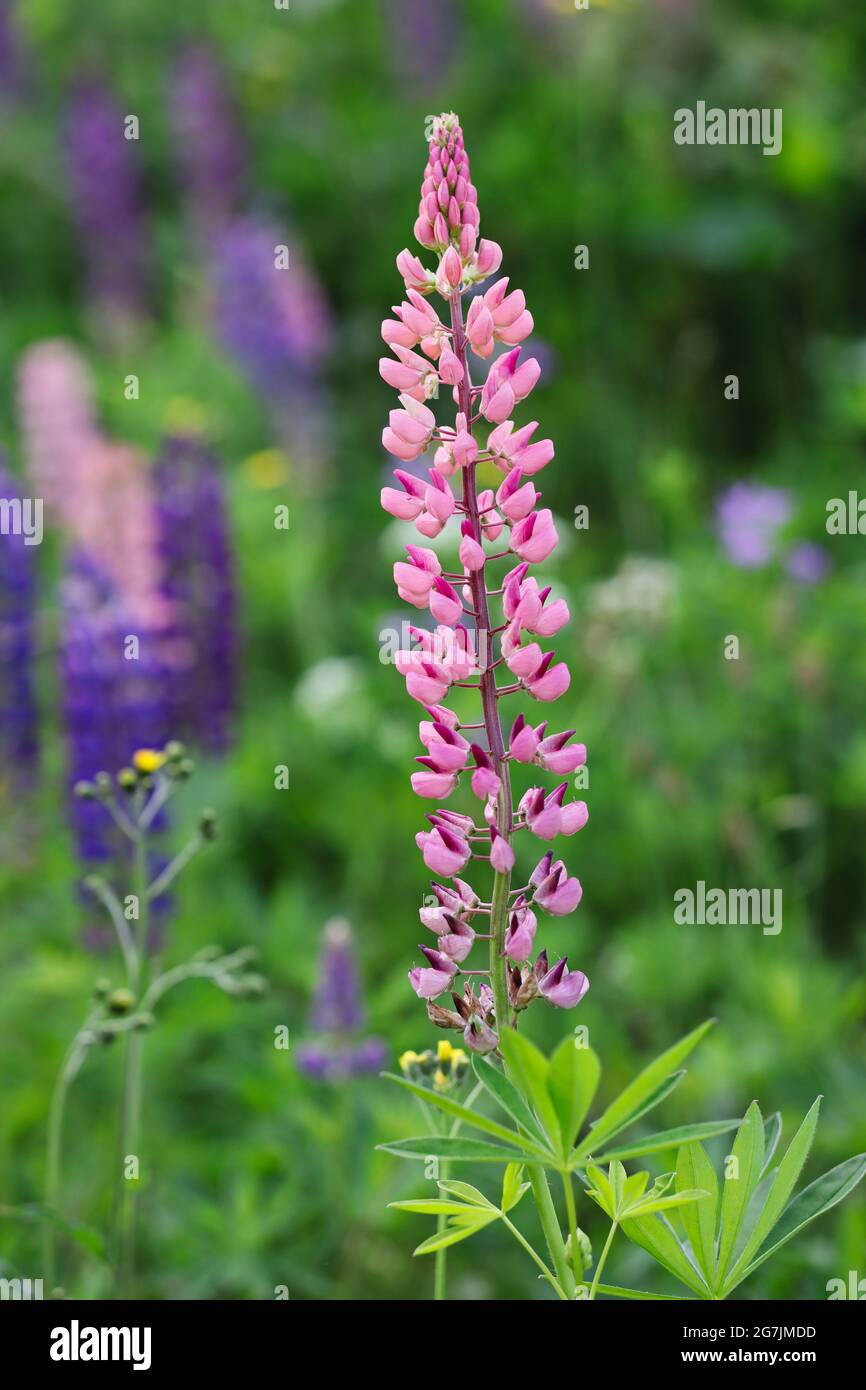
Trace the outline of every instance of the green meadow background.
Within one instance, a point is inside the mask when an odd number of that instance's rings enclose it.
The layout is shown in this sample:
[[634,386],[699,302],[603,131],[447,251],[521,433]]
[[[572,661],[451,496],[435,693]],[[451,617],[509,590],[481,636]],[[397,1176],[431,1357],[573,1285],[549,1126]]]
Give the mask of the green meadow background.
[[[547,1047],[580,1021],[603,1060],[602,1098],[608,1101],[642,1063],[709,1015],[719,1021],[651,1128],[742,1113],[753,1098],[794,1127],[818,1092],[824,1109],[807,1179],[866,1147],[864,928],[866,540],[825,534],[826,501],[862,483],[866,398],[863,52],[866,10],[835,0],[611,0],[584,11],[540,0],[415,3],[238,0],[232,5],[26,0],[17,9],[29,80],[0,110],[0,439],[16,470],[24,468],[13,385],[19,353],[40,338],[67,337],[87,355],[106,429],[153,455],[172,424],[191,421],[219,452],[229,498],[243,636],[240,712],[229,756],[201,762],[176,812],[179,827],[205,803],[219,811],[220,837],[183,878],[165,959],[181,959],[207,943],[257,946],[271,990],[260,1002],[238,1003],[199,983],[173,993],[148,1039],[139,1293],[153,1299],[269,1299],[280,1284],[296,1299],[426,1299],[433,1269],[410,1255],[430,1223],[385,1208],[419,1191],[420,1170],[374,1148],[420,1127],[413,1103],[374,1076],[332,1085],[310,1082],[272,1042],[277,1025],[305,1040],[323,923],[338,914],[353,924],[367,997],[367,1026],[397,1055],[438,1041],[405,977],[418,958],[418,911],[428,878],[412,841],[425,809],[409,790],[418,719],[395,670],[379,661],[379,633],[403,618],[389,575],[397,544],[377,501],[386,463],[379,440],[391,393],[377,377],[380,321],[402,294],[393,258],[410,240],[424,160],[424,115],[453,108],[461,116],[485,233],[503,244],[505,273],[526,292],[546,370],[531,407],[558,453],[539,481],[564,541],[545,569],[574,616],[558,645],[574,675],[553,727],[574,727],[589,749],[589,825],[563,852],[585,891],[574,918],[542,922],[546,946],[589,974],[592,989],[576,1015],[534,1008],[526,1030]],[[0,1274],[38,1277],[46,1115],[53,1079],[97,977],[117,967],[82,948],[76,862],[62,790],[65,752],[55,673],[57,538],[40,550],[42,769],[33,797],[0,793]],[[187,37],[208,39],[224,64],[247,138],[249,197],[301,245],[329,303],[334,341],[320,383],[321,447],[310,470],[200,313],[203,254],[190,240],[169,112],[173,59]],[[138,147],[152,262],[151,317],[133,347],[113,350],[94,328],[64,184],[63,102],[77,74],[97,68],[142,127]],[[106,1048],[90,1059],[71,1097],[63,1215],[84,1228],[62,1242],[62,1282],[70,1296],[106,1297],[112,1284],[101,1241],[109,1223],[118,1055]],[[828,1279],[866,1270],[866,1192],[859,1190],[738,1290],[743,1298],[822,1299]],[[716,499],[741,479],[787,490],[792,514],[768,563],[749,570],[732,564],[715,530]],[[696,103],[782,107],[785,138],[777,159],[753,147],[679,148],[672,139],[674,110]],[[450,1253],[453,1298],[544,1298],[529,1262],[495,1228]],[[674,924],[673,894],[696,884],[783,889],[784,930]],[[623,1241],[607,1266],[612,1282],[673,1292],[666,1274]],[[784,556],[804,540],[825,548],[828,573],[816,584],[793,579]],[[578,1218],[597,1246],[606,1223],[585,1201]],[[123,398],[126,373],[140,377],[140,400]],[[274,790],[275,765],[289,766],[290,789]],[[290,530],[273,529],[278,504],[290,507]],[[739,376],[739,401],[724,399],[727,374]],[[576,245],[589,247],[589,269],[574,269]],[[727,636],[739,637],[739,660],[724,659]],[[579,505],[590,508],[586,531],[571,524]]]

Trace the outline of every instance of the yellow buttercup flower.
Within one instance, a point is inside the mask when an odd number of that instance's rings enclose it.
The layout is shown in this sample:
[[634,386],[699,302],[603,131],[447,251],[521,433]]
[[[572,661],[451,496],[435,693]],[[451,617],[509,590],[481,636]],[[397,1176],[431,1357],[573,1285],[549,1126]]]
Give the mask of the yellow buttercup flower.
[[440,1063],[445,1063],[450,1061],[454,1052],[451,1042],[446,1039],[438,1041],[437,1053],[438,1059]]
[[415,1051],[407,1050],[398,1058],[401,1071],[405,1074],[413,1064],[419,1060],[418,1055]]
[[132,762],[137,771],[147,774],[153,773],[162,768],[166,761],[166,755],[159,751],[151,749],[139,749],[133,755]]

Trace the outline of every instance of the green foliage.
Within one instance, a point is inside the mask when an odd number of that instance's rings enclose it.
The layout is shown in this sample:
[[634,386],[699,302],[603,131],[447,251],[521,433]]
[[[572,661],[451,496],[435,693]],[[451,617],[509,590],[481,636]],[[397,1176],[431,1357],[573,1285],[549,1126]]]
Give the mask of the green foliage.
[[[684,1060],[711,1027],[710,1021],[668,1048],[642,1071],[601,1114],[582,1141],[577,1138],[600,1081],[601,1069],[597,1056],[568,1037],[549,1058],[527,1038],[512,1029],[502,1029],[502,1050],[507,1076],[490,1057],[473,1059],[474,1070],[486,1093],[515,1124],[513,1129],[471,1107],[427,1092],[397,1076],[390,1077],[458,1122],[503,1141],[497,1144],[450,1134],[433,1134],[381,1146],[401,1158],[506,1164],[500,1208],[468,1184],[440,1181],[439,1190],[462,1201],[422,1199],[391,1204],[396,1209],[448,1219],[414,1253],[429,1254],[465,1239],[501,1218],[531,1186],[520,1181],[524,1163],[543,1165],[571,1184],[573,1172],[580,1172],[588,1197],[604,1212],[611,1225],[591,1288],[578,1279],[572,1292],[545,1271],[560,1297],[610,1296],[640,1298],[663,1296],[602,1284],[599,1277],[618,1228],[699,1298],[725,1298],[766,1259],[814,1219],[840,1202],[866,1174],[866,1154],[850,1159],[789,1200],[807,1158],[817,1126],[820,1097],[815,1101],[778,1166],[770,1169],[781,1130],[775,1114],[766,1123],[755,1100],[741,1120],[700,1123],[662,1131],[594,1161],[589,1152],[598,1134],[604,1139],[632,1124],[669,1092],[670,1070]],[[676,1169],[652,1178],[647,1170],[628,1174],[623,1159],[667,1151],[678,1147]],[[737,1129],[722,1185],[701,1143]],[[674,1212],[682,1225],[682,1238],[668,1218]],[[571,1253],[574,1236],[569,1234],[566,1252]]]
[[[623,1231],[702,1298],[726,1298],[740,1283],[803,1228],[843,1200],[866,1174],[866,1154],[857,1155],[832,1169],[789,1201],[814,1139],[821,1097],[810,1109],[778,1166],[768,1172],[769,1158],[765,1159],[765,1127],[757,1102],[752,1101],[739,1128],[732,1151],[726,1162],[722,1188],[715,1171],[699,1141],[680,1147],[674,1184],[677,1195],[688,1198],[689,1205],[681,1212],[685,1241],[663,1220],[624,1220]],[[778,1127],[771,1123],[771,1133],[778,1138]],[[697,1183],[705,1195],[696,1196]]]

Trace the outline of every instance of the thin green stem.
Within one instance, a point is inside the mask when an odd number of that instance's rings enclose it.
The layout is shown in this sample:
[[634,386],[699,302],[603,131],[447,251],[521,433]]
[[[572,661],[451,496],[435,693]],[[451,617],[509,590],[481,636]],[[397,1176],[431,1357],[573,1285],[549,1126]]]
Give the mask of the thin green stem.
[[515,1225],[511,1221],[503,1212],[502,1217],[503,1222],[530,1256],[541,1271],[546,1280],[551,1284],[560,1299],[564,1301],[569,1301],[568,1296],[558,1281],[545,1263]]
[[[126,1166],[131,1158],[140,1163],[139,1149],[140,1143],[143,1047],[143,1034],[134,1030],[126,1034],[119,1125],[115,1196],[116,1237],[115,1244],[117,1294],[129,1296],[134,1282],[138,1176],[127,1177]],[[137,999],[141,990],[146,957],[149,920],[147,889],[147,844],[145,835],[139,834],[134,846],[134,892],[138,901],[138,917],[129,987]]]
[[[434,1277],[434,1301],[444,1301],[446,1297],[447,1265],[447,1248],[441,1248],[435,1252]],[[437,1218],[437,1234],[443,1234],[447,1225],[447,1217],[446,1213],[440,1213]],[[440,1181],[446,1180],[449,1175],[449,1166],[447,1161],[443,1159],[440,1164]]]
[[617,1222],[613,1221],[596,1268],[589,1295],[589,1300],[594,1300],[601,1275],[603,1269],[616,1232],[618,1228]]
[[56,1227],[55,1218],[58,1214],[62,1166],[62,1142],[66,1103],[70,1087],[82,1065],[92,1038],[87,1023],[77,1033],[68,1050],[55,1084],[50,1107],[47,1141],[45,1195],[46,1218],[43,1229],[43,1250],[44,1280],[50,1295],[56,1284]]
[[110,885],[98,876],[94,875],[85,883],[89,890],[105,908],[113,923],[123,957],[128,979],[133,976],[136,968],[136,950],[133,936],[119,900]]
[[569,1234],[571,1246],[572,1268],[575,1282],[579,1284],[583,1277],[583,1268],[577,1233],[576,1207],[571,1174],[567,1172],[562,1172],[562,1179],[567,1211]]
[[542,1165],[528,1166],[527,1171],[545,1238],[558,1280],[571,1296],[575,1286],[566,1251],[559,1222],[552,1199],[545,1171]]
[[153,881],[146,890],[146,898],[148,902],[153,901],[166,891],[198,851],[202,848],[205,843],[204,837],[197,833]]

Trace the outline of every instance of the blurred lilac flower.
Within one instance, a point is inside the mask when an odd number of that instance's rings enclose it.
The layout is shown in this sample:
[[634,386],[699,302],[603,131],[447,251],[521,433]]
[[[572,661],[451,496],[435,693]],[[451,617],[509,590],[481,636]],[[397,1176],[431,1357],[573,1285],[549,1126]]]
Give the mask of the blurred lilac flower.
[[[174,437],[165,441],[154,470],[157,516],[157,543],[161,573],[161,591],[172,618],[179,657],[171,736],[184,737],[212,752],[224,751],[229,742],[236,701],[236,652],[235,589],[230,537],[222,481],[214,454],[200,442],[189,438]],[[189,661],[183,661],[184,646],[189,648]]]
[[830,569],[830,558],[825,548],[813,542],[804,541],[794,544],[787,553],[785,561],[786,569],[791,578],[805,584],[817,584],[825,579]]
[[73,91],[67,112],[66,157],[72,213],[87,271],[89,293],[100,316],[112,330],[125,331],[142,313],[146,299],[147,251],[137,168],[137,141],[125,138],[125,116],[107,87],[96,77],[80,80]]
[[[217,322],[223,340],[257,387],[267,395],[277,393],[299,376],[313,376],[321,367],[330,345],[330,321],[322,292],[297,248],[290,246],[282,230],[256,217],[234,219],[219,238],[216,272]],[[288,246],[289,264],[284,269],[279,263],[281,247]]]
[[[8,784],[15,788],[28,785],[36,775],[38,715],[34,687],[34,655],[35,547],[26,543],[24,536],[5,526],[0,533],[0,784]],[[0,505],[20,498],[20,490],[6,471],[0,457]]]
[[247,151],[223,66],[215,52],[204,43],[192,43],[183,51],[174,68],[171,84],[172,122],[178,142],[184,195],[199,236],[210,233],[236,211],[244,191]]
[[387,49],[395,79],[409,95],[431,87],[444,76],[460,46],[459,22],[460,10],[451,0],[438,0],[432,5],[429,0],[384,0],[384,16],[388,38]]
[[718,531],[729,560],[738,567],[747,569],[758,568],[768,563],[774,554],[778,533],[790,518],[792,510],[790,495],[784,490],[747,482],[739,482],[732,485],[717,501],[716,512]]
[[361,1039],[354,1037],[363,1025],[364,1014],[356,956],[350,926],[345,920],[334,918],[325,925],[319,977],[310,1018],[311,1029],[321,1037],[307,1041],[297,1051],[298,1066],[310,1079],[332,1081],[379,1070],[387,1057],[387,1048],[383,1040],[371,1036]]
[[[255,389],[266,398],[279,435],[304,464],[321,451],[325,412],[322,396],[322,372],[331,344],[331,323],[323,292],[299,249],[275,226],[255,216],[230,220],[217,239],[214,268],[214,292],[217,333]],[[288,251],[288,266],[282,264]]]

